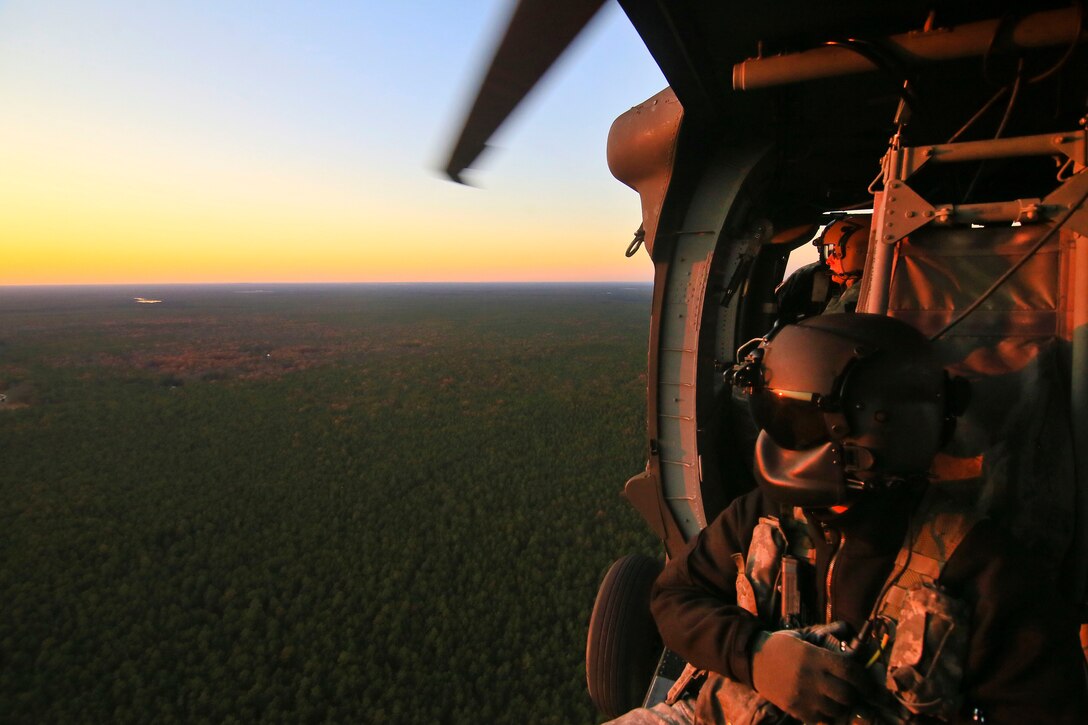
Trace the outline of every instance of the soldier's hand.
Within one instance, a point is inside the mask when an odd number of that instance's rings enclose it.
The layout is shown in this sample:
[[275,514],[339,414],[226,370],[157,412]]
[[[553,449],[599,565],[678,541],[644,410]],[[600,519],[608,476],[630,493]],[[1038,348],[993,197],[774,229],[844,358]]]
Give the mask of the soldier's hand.
[[761,695],[792,716],[804,722],[821,722],[832,721],[844,715],[871,687],[862,667],[847,654],[832,651],[806,641],[799,633],[787,630],[759,636],[753,648],[752,663],[753,685]]
[[841,652],[845,650],[845,644],[853,634],[852,627],[846,622],[841,620],[828,624],[814,625],[790,631],[797,633],[804,641],[835,652]]

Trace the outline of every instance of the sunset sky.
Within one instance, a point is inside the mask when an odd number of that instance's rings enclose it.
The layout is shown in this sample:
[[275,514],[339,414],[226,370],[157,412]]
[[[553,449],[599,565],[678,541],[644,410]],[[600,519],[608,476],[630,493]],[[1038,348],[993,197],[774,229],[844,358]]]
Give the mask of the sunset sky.
[[437,173],[512,3],[495,0],[357,0],[353,2],[0,0],[0,284],[212,282],[334,282],[650,280],[653,270],[644,252],[629,260],[622,254],[640,221],[637,195],[611,177],[604,158],[607,130],[615,116],[663,88],[666,82],[618,7],[609,6],[494,141],[497,147],[469,177],[479,188],[456,186]]

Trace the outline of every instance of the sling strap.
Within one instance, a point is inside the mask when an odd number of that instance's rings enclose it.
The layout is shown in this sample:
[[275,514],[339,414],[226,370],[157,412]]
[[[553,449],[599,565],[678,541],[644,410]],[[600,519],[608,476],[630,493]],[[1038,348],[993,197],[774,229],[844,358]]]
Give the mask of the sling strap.
[[923,586],[934,585],[942,573],[947,562],[980,518],[945,494],[936,486],[931,485],[917,508],[903,544],[898,554],[890,576],[884,587],[885,595],[874,605],[874,614],[885,620],[897,621],[908,592]]

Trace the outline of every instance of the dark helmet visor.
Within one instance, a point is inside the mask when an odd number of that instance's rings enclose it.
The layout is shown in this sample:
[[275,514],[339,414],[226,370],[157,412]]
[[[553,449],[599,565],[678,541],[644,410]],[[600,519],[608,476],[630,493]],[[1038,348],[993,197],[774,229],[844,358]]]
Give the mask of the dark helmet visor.
[[829,438],[825,417],[817,404],[817,396],[813,394],[767,388],[753,392],[750,398],[750,410],[756,424],[765,431],[777,445],[790,450],[800,450],[827,442]]

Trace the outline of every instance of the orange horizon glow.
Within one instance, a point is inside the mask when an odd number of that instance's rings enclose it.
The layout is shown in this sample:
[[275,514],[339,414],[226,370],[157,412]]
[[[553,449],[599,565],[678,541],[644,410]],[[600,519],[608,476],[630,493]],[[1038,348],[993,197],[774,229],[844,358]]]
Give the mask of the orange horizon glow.
[[[490,240],[473,234],[470,244],[464,233],[435,229],[410,237],[391,229],[378,229],[346,220],[339,227],[301,230],[286,224],[277,230],[265,224],[217,223],[172,226],[168,219],[142,225],[76,216],[35,226],[30,222],[16,222],[8,228],[20,228],[21,243],[6,245],[0,277],[1,285],[266,282],[356,282],[647,281],[651,263],[645,258],[624,259],[622,241],[606,233],[581,239],[571,236],[560,242],[546,234],[499,229]],[[627,264],[616,265],[617,256]],[[87,231],[71,228],[86,225]]]
[[[8,151],[1,159],[7,169],[0,182],[6,215],[0,285],[330,282],[427,282],[646,281],[653,269],[644,254],[629,260],[622,255],[628,241],[611,221],[591,208],[577,209],[557,198],[544,205],[509,204],[509,196],[429,178],[424,213],[401,197],[350,178],[327,178],[303,168],[290,173],[258,166],[243,173],[221,168],[221,162],[195,161],[165,153],[113,163],[82,147],[59,148],[25,133],[19,152]],[[627,192],[634,212],[638,198]]]
[[570,215],[551,226],[545,218],[515,223],[498,215],[460,226],[425,220],[408,228],[389,221],[388,214],[368,221],[360,210],[268,204],[268,214],[235,212],[195,202],[179,208],[151,208],[122,194],[108,198],[52,200],[20,198],[9,188],[0,192],[31,213],[6,221],[8,239],[19,240],[4,246],[0,285],[255,282],[379,282],[646,281],[653,267],[644,253],[629,260],[622,255],[628,241],[599,220],[577,220]]
[[[637,195],[616,183],[611,198],[597,191],[614,209],[571,194],[568,181],[544,189],[510,186],[497,190],[462,187],[417,169],[410,183],[401,178],[413,170],[395,169],[385,187],[365,175],[240,157],[238,149],[206,149],[203,154],[173,147],[161,135],[148,131],[122,138],[106,124],[91,129],[101,144],[87,144],[58,125],[18,125],[10,121],[0,131],[13,142],[0,150],[0,193],[4,241],[0,285],[200,283],[251,282],[528,282],[649,281],[653,268],[644,253],[630,259],[623,256],[638,209]],[[631,208],[617,216],[614,206]]]

